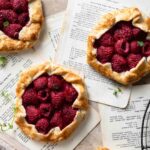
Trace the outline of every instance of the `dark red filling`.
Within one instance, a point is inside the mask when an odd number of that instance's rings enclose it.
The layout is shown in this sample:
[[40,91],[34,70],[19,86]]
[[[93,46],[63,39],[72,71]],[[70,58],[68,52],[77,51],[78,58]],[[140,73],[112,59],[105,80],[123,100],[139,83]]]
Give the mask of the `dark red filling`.
[[147,33],[138,28],[133,26],[131,21],[127,22],[128,21],[120,21],[98,39],[96,40],[95,41],[93,46],[97,49],[97,53],[96,56],[97,60],[103,64],[108,63],[108,62],[112,64],[112,69],[118,73],[127,71],[137,66],[137,65],[142,58],[142,57],[146,57],[150,56],[150,40],[146,40],[147,34]]
[[18,39],[19,33],[24,26],[28,23],[29,19],[28,2],[28,0],[0,0],[0,30],[2,30],[5,34],[11,38],[16,39]]
[[36,79],[27,87],[22,96],[22,102],[24,107],[26,111],[26,119],[29,124],[34,124],[38,132],[41,133],[45,134],[49,132],[52,128],[56,127],[60,127],[60,129],[62,129],[69,125],[74,119],[76,115],[77,109],[72,108],[72,105],[78,96],[78,93],[75,88],[71,84],[64,80],[61,76],[57,75],[52,75],[44,74],[42,75]]

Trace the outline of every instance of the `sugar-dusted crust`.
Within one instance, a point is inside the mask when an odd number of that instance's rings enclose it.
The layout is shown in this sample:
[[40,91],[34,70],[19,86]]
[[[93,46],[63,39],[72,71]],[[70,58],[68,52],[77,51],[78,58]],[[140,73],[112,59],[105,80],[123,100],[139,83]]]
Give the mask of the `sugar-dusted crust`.
[[3,52],[8,53],[17,52],[25,49],[32,48],[36,41],[38,40],[39,34],[41,30],[44,18],[43,15],[41,0],[28,0],[29,2],[28,7],[29,5],[29,15],[30,19],[27,25],[23,27],[21,31],[19,33],[19,39],[17,40],[13,39],[9,37],[1,31],[0,32],[0,52]]
[[[79,124],[84,118],[87,112],[88,108],[88,104],[87,95],[84,83],[82,79],[77,75],[68,70],[65,69],[60,66],[53,65],[52,63],[48,62],[45,63],[29,69],[21,74],[20,78],[17,85],[16,92],[17,101],[16,102],[17,111],[16,116],[16,122],[18,125],[26,135],[33,139],[44,141],[46,141],[57,142],[65,139],[76,129]],[[49,74],[54,74],[61,75],[67,82],[72,83],[72,84],[78,92],[78,96],[72,106],[73,107],[78,109],[77,113],[72,123],[70,124],[62,130],[58,127],[51,129],[48,134],[44,135],[37,132],[34,125],[28,124],[25,118],[26,115],[25,110],[22,104],[22,94],[23,94],[26,87],[36,78],[46,72]]]
[[97,24],[88,37],[87,54],[87,61],[92,67],[105,76],[118,82],[122,84],[126,85],[134,83],[139,80],[144,76],[150,72],[150,58],[145,58],[145,57],[139,62],[137,66],[129,71],[121,73],[116,73],[118,72],[113,71],[110,63],[102,64],[96,59],[96,49],[94,49],[93,44],[96,39],[98,39],[115,24],[120,21],[130,21],[132,20],[133,25],[140,28],[141,29],[150,34],[150,26],[149,24],[150,20],[148,17],[147,19],[143,17],[139,9],[137,8],[124,8],[126,9],[117,10],[109,13],[102,17]]
[[98,147],[97,150],[110,150],[108,148],[102,147]]

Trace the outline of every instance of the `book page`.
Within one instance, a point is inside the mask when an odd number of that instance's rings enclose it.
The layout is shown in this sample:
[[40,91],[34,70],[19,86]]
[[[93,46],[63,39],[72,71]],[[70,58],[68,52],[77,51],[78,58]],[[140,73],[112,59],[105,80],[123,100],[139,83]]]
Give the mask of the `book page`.
[[[85,75],[85,80],[89,94],[90,100],[110,105],[123,108],[127,105],[129,99],[130,93],[130,87],[125,87],[120,85],[113,81],[106,78],[92,69],[87,63],[86,60],[87,38],[87,37],[89,33],[100,17],[101,16],[110,11],[124,7],[124,6],[119,3],[121,2],[117,2],[108,0],[101,0],[97,1],[93,0],[69,0],[68,7],[66,14],[65,19],[63,26],[62,33],[59,44],[57,53],[55,59],[58,63],[68,67],[69,68],[75,69],[81,72]],[[122,92],[120,92],[117,97],[113,95],[113,94],[116,89],[120,88]]]
[[[12,122],[13,114],[13,110],[15,103],[15,97],[16,99],[15,92],[16,84],[18,80],[20,73],[31,66],[36,65],[40,63],[42,63],[48,59],[53,58],[55,53],[54,53],[56,48],[56,44],[59,38],[59,33],[63,16],[64,15],[57,14],[59,15],[52,16],[46,20],[50,26],[43,31],[43,35],[41,39],[41,44],[36,45],[34,48],[28,51],[21,53],[13,55],[6,55],[7,59],[8,57],[8,62],[6,66],[0,68],[0,96],[1,100],[0,103],[0,107],[2,111],[0,111],[0,122],[1,124],[5,123],[7,125]],[[89,113],[85,119],[71,137],[67,140],[66,141],[59,144],[52,144],[48,143],[36,142],[30,139],[22,133],[22,131],[18,128],[16,124],[14,124],[13,130],[9,130],[5,132],[18,141],[25,147],[32,150],[64,150],[64,146],[66,150],[70,150],[75,148],[99,122],[100,118],[98,113],[94,108],[90,107],[90,109]],[[68,142],[70,143],[68,146]]]
[[103,141],[103,145],[107,147],[111,150],[141,150],[141,129],[143,116],[147,105],[150,100],[150,95],[149,88],[150,90],[150,85],[144,85],[140,86],[137,86],[133,87],[131,97],[131,99],[127,108],[125,109],[112,108],[107,106],[99,105],[99,109],[101,117],[101,126]]

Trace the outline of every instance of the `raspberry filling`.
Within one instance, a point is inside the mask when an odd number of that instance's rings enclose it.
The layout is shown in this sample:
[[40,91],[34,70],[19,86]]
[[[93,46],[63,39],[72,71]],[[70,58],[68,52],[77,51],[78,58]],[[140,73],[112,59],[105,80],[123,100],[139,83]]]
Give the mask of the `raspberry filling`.
[[113,71],[115,71],[119,73],[124,72],[136,67],[139,62],[143,57],[147,57],[150,56],[150,40],[147,40],[146,38],[148,34],[139,28],[133,26],[131,21],[120,21],[98,39],[96,39],[93,45],[93,46],[97,51],[96,56],[97,60],[103,64],[107,63],[111,63]]
[[53,75],[43,74],[32,82],[25,90],[22,96],[22,103],[26,111],[26,120],[29,124],[33,124],[39,133],[46,134],[53,128],[58,126],[61,130],[70,124],[74,119],[76,115],[78,109],[74,109],[72,106],[77,97],[78,97],[78,93],[75,88],[71,84],[66,81],[65,81],[63,77],[58,75]]
[[19,35],[19,33],[24,26],[28,23],[29,19],[28,2],[28,0],[0,0],[0,30],[4,32],[5,34],[11,38],[16,39],[18,39]]

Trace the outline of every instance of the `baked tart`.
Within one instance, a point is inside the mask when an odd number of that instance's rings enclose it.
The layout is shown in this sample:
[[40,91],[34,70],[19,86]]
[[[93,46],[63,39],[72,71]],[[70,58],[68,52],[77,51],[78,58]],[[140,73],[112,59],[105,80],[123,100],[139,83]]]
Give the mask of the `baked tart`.
[[150,18],[144,18],[139,9],[137,8],[124,8],[126,9],[117,10],[109,13],[102,17],[94,28],[89,35],[88,38],[87,61],[92,67],[96,70],[103,75],[118,82],[122,84],[127,85],[134,83],[139,80],[144,76],[149,73],[150,69]]
[[68,70],[65,69],[59,66],[54,65],[51,63],[47,62],[45,63],[29,69],[21,74],[20,78],[17,85],[16,92],[17,101],[16,104],[17,111],[15,120],[18,125],[26,135],[33,139],[42,141],[46,141],[57,142],[65,139],[76,129],[79,124],[84,118],[87,112],[88,107],[88,103],[86,91],[84,83],[82,79],[77,75]]
[[7,53],[13,52],[22,51],[21,50],[33,47],[39,36],[43,21],[43,14],[42,9],[41,0],[0,0],[0,52],[9,52]]
[[110,150],[108,148],[100,147],[98,147],[97,150]]

